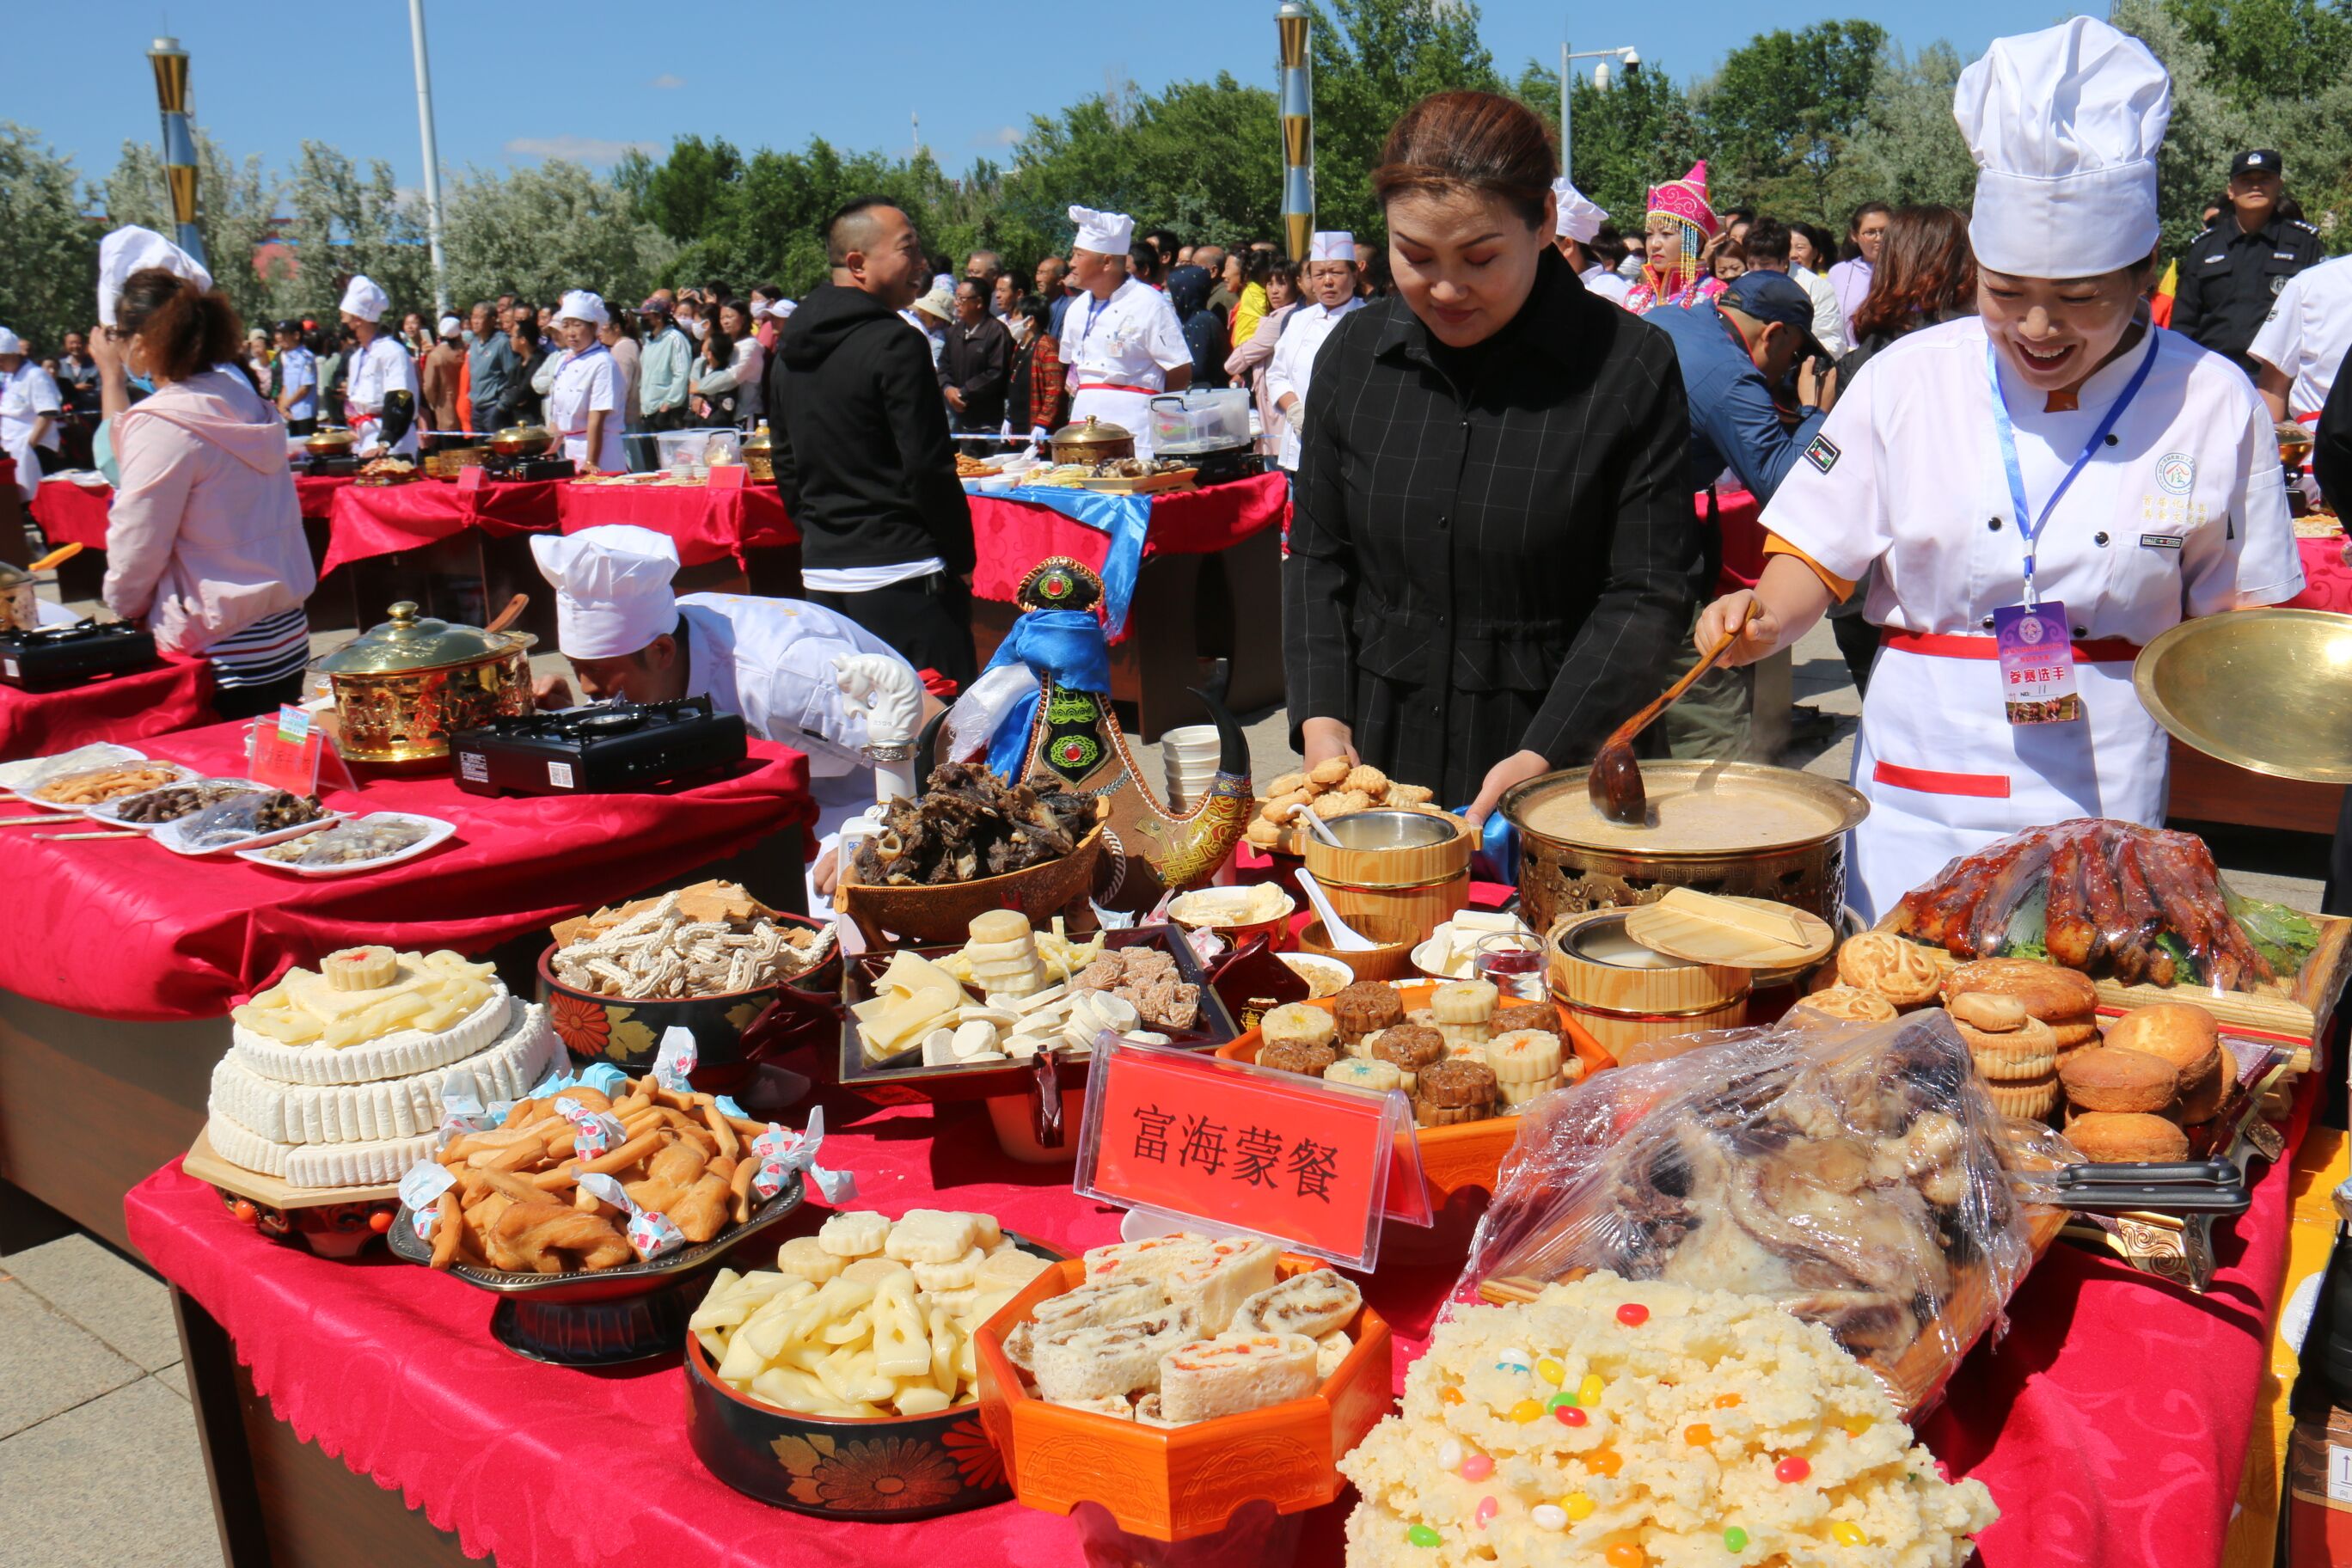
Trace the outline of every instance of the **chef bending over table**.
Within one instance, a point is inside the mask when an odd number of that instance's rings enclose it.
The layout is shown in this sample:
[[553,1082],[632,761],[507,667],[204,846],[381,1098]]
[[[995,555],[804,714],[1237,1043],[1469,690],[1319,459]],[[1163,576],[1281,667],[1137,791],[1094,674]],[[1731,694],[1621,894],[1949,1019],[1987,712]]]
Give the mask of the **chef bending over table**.
[[[719,712],[740,714],[752,735],[788,745],[807,754],[822,837],[809,888],[812,910],[826,908],[841,826],[877,801],[868,731],[910,742],[933,709],[916,670],[880,639],[845,617],[805,601],[720,594],[673,595],[672,583],[680,563],[673,540],[635,525],[606,525],[567,535],[534,535],[530,544],[540,570],[555,589],[559,649],[572,664],[584,700],[656,703],[707,694]],[[535,696],[541,709],[565,709],[575,702],[569,682],[554,676],[539,681]]]

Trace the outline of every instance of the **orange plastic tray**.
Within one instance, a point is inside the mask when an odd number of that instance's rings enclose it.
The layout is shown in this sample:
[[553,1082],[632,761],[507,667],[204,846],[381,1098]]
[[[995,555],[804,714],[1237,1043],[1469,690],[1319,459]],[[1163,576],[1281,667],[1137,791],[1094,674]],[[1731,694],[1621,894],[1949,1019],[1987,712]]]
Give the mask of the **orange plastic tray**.
[[[1474,1188],[1493,1194],[1502,1162],[1516,1140],[1520,1119],[1515,1114],[1451,1126],[1415,1129],[1423,1173],[1433,1201],[1440,1204],[1460,1190]],[[1619,1065],[1616,1058],[1554,1004],[1559,1012],[1562,1044],[1585,1064],[1584,1079]],[[1262,1038],[1261,1032],[1254,1027],[1216,1051],[1220,1058],[1255,1064]],[[1398,988],[1406,1010],[1425,1006],[1438,982],[1405,984]],[[1331,1011],[1333,998],[1323,998],[1304,1005]]]
[[[1334,1467],[1393,1406],[1390,1327],[1367,1305],[1349,1328],[1356,1346],[1315,1395],[1244,1414],[1166,1429],[1050,1404],[1029,1395],[1002,1344],[1003,1335],[1030,1316],[1037,1302],[1085,1283],[1084,1261],[1072,1259],[1042,1272],[976,1334],[982,1419],[1002,1458],[1019,1502],[1064,1516],[1082,1502],[1098,1503],[1128,1532],[1164,1542],[1185,1541],[1221,1531],[1234,1512],[1252,1500],[1265,1500],[1283,1514],[1334,1501],[1347,1483]],[[1285,1253],[1277,1264],[1281,1277],[1328,1266],[1318,1260]]]

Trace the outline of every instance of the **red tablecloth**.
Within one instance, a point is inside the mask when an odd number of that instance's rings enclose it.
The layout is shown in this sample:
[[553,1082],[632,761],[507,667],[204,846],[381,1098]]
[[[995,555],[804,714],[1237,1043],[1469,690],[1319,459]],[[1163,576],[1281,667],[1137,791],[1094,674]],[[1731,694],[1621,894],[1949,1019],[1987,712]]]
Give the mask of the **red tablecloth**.
[[[459,791],[447,775],[366,779],[360,793],[328,788],[321,798],[338,810],[400,810],[455,822],[456,837],[424,858],[373,873],[311,879],[255,866],[228,856],[185,860],[144,839],[37,840],[38,828],[0,828],[0,842],[11,854],[12,902],[0,951],[0,987],[75,1012],[125,1021],[215,1017],[295,963],[313,964],[320,952],[356,943],[475,952],[739,850],[772,832],[814,820],[805,756],[771,742],[754,742],[746,772],[668,794],[523,797],[471,795]],[[142,749],[216,776],[246,771],[245,725],[233,722],[153,739]]]
[[800,535],[788,518],[772,485],[751,482],[739,489],[712,486],[639,486],[563,484],[559,492],[559,527],[566,534],[603,524],[629,523],[668,535],[677,544],[682,565],[696,566],[730,558],[742,566],[750,549],[787,547],[800,542]]
[[[1108,554],[1109,537],[1044,505],[977,493],[970,498],[977,559],[971,591],[980,598],[1013,603],[1022,580],[1042,559],[1066,554],[1098,571]],[[1173,553],[1214,553],[1286,520],[1289,509],[1288,480],[1277,472],[1195,490],[1165,492],[1153,498],[1143,558]]]
[[2288,604],[2288,607],[2315,609],[2352,615],[2352,567],[2344,560],[2347,542],[2342,535],[2316,539],[2305,538],[2296,541],[2306,584],[2305,590]]
[[19,760],[99,742],[129,742],[213,722],[211,667],[202,660],[167,659],[152,669],[106,679],[58,692],[32,693],[0,685],[0,761]]
[[456,482],[426,479],[392,486],[349,486],[335,497],[330,515],[331,538],[320,573],[322,576],[352,561],[420,548],[453,536],[470,527],[498,536],[551,531],[559,525],[558,480],[488,483],[468,490]]
[[[87,487],[67,480],[44,481],[30,508],[34,518],[52,545],[79,542],[91,549],[105,549],[112,490],[104,485]],[[302,517],[324,521],[330,516],[333,495],[353,483],[350,478],[296,475],[294,480]]]
[[[709,1477],[688,1447],[676,1360],[612,1373],[564,1371],[510,1356],[488,1336],[491,1299],[455,1279],[374,1254],[367,1263],[337,1265],[265,1240],[236,1221],[174,1163],[133,1189],[125,1202],[130,1235],[152,1263],[225,1325],[277,1415],[355,1471],[395,1489],[476,1554],[494,1552],[504,1568],[660,1562],[676,1568],[775,1563],[1064,1564],[1082,1560],[1072,1521],[1011,1504],[903,1527],[822,1522],[752,1502]],[[1987,1568],[2212,1568],[2238,1479],[2282,1277],[2290,1171],[2283,1163],[2263,1173],[2253,1208],[2217,1242],[2222,1266],[2210,1294],[2198,1299],[2067,1246],[2054,1248],[2011,1305],[2011,1337],[1970,1359],[1925,1436],[1953,1469],[1986,1479],[2005,1514],[1981,1542]],[[1112,1239],[1116,1214],[1070,1194],[1067,1168],[1019,1166],[998,1152],[980,1106],[864,1112],[828,1090],[825,1163],[857,1174],[861,1205],[897,1215],[912,1206],[984,1207],[1010,1227],[1067,1249]],[[1455,1223],[1434,1234],[1394,1228],[1367,1297],[1398,1325],[1398,1385],[1465,1253],[1467,1231]],[[1337,1563],[1347,1498],[1307,1519],[1297,1563]],[[625,1481],[588,1515],[576,1507],[583,1474]]]

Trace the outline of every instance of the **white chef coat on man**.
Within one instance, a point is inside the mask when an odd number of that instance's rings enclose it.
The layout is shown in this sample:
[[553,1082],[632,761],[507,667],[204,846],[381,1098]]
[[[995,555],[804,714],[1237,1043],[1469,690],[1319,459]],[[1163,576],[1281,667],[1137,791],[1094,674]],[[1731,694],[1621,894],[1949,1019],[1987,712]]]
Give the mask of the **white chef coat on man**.
[[[1106,299],[1086,291],[1074,297],[1066,316],[1060,347],[1073,396],[1069,418],[1077,425],[1092,415],[1104,424],[1119,426],[1134,436],[1138,458],[1151,456],[1150,398],[1167,392],[1169,373],[1181,368],[1188,382],[1192,360],[1175,310],[1164,294],[1129,276]],[[1123,268],[1132,242],[1133,219],[1125,215],[1072,206],[1067,215],[1078,227],[1073,248],[1117,258]]]
[[[577,464],[587,462],[590,414],[606,414],[593,467],[603,473],[625,473],[626,465],[623,437],[625,425],[621,370],[610,350],[592,335],[585,349],[567,349],[559,363],[547,399],[548,426],[561,437],[561,455]],[[587,290],[570,290],[562,297],[557,322],[581,321],[594,329],[609,322],[609,312],[599,296]]]
[[385,290],[363,275],[353,276],[339,308],[340,312],[380,328],[371,341],[352,350],[345,373],[346,421],[355,433],[360,455],[384,456],[380,423],[388,395],[404,391],[408,394],[411,414],[405,432],[389,448],[392,455],[414,458],[417,453],[424,412],[414,360],[394,335],[381,330],[380,322],[391,304]]
[[1622,306],[1631,292],[1632,284],[1600,263],[1590,252],[1591,244],[1609,215],[1564,177],[1552,182],[1557,209],[1555,237],[1575,242],[1584,264],[1577,275],[1590,291]]
[[[58,450],[58,425],[63,401],[54,378],[27,354],[24,342],[13,331],[0,326],[0,359],[15,359],[14,367],[0,373],[0,451],[16,461],[17,488],[26,501],[37,493],[42,472],[36,449]],[[34,434],[45,416],[48,424],[37,441]]]
[[868,709],[842,691],[839,665],[843,659],[885,659],[902,686],[920,694],[919,676],[888,645],[846,618],[806,601],[720,594],[673,595],[672,582],[680,563],[674,542],[663,534],[632,525],[605,525],[566,535],[534,534],[530,543],[539,569],[555,589],[559,648],[573,665],[587,698],[621,697],[643,702],[708,694],[718,711],[741,715],[751,734],[792,747],[807,754],[823,849],[831,847],[844,822],[876,803],[874,770],[866,755]]
[[[2347,353],[2352,353],[2352,258],[2339,258],[2303,270],[2287,280],[2248,350],[2256,363],[2258,389],[2274,418],[2289,419],[2306,426],[2315,425]],[[2318,489],[2307,456],[2299,479],[2308,499],[2318,500]]]
[[[1285,427],[1277,461],[1285,471],[1296,476],[1301,458],[1301,435],[1315,356],[1342,318],[1362,308],[1364,301],[1355,294],[1355,250],[1351,233],[1327,230],[1311,236],[1307,274],[1301,280],[1302,301],[1285,322],[1267,368],[1266,387],[1267,399],[1286,413]],[[1334,307],[1321,300],[1322,284],[1314,277],[1318,263],[1346,262],[1347,288],[1342,302]]]
[[[2083,719],[2014,726],[2006,720],[1992,613],[2021,602],[2025,549],[1998,439],[1986,323],[1975,316],[1916,331],[1882,352],[1836,405],[1762,516],[1765,529],[1840,579],[1873,577],[1864,613],[1887,631],[1864,707],[1852,779],[1872,807],[1854,837],[1848,901],[1872,921],[1956,858],[2015,831],[2085,816],[2163,824],[2168,742],[2133,689],[2137,648],[2184,618],[2290,599],[2304,585],[2270,420],[2237,366],[2172,332],[2150,330],[2079,386],[2075,406],[2053,411],[1995,353],[2025,497],[2038,516],[2080,457],[2084,460],[2033,542],[2035,598],[2065,605]],[[2170,111],[2168,79],[2145,47],[2087,17],[2043,32],[1998,40],[1961,78],[1954,110],[1980,169],[1969,233],[1979,265],[2023,279],[2099,277],[2143,263],[2158,234],[2155,159]],[[2093,438],[2145,362],[2148,374],[2104,443]]]

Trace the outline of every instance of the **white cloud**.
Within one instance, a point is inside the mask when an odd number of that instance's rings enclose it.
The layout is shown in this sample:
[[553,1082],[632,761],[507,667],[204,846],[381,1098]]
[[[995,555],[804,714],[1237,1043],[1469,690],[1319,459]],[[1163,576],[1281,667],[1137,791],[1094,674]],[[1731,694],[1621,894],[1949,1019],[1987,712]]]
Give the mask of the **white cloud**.
[[611,164],[630,150],[652,153],[660,150],[659,142],[622,141],[573,135],[516,138],[504,142],[502,151],[511,157],[562,159],[589,164]]
[[1020,128],[1010,124],[974,133],[971,140],[973,146],[981,148],[1012,147],[1021,142],[1026,133]]
[[654,89],[666,90],[681,89],[687,84],[685,79],[671,73],[663,73],[652,79],[649,84]]

